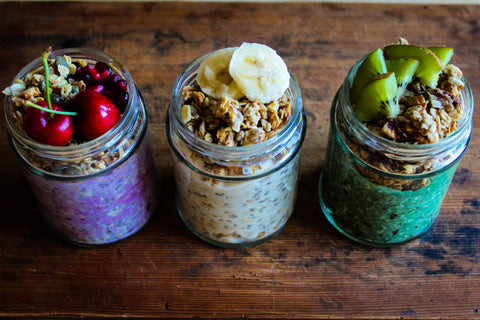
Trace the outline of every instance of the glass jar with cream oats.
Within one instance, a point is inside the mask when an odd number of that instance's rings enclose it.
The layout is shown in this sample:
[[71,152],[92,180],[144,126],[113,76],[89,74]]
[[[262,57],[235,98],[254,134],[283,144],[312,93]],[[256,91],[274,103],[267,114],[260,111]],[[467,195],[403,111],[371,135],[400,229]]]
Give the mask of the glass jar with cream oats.
[[[194,60],[178,77],[173,88],[167,119],[167,134],[173,153],[177,209],[187,227],[200,238],[212,244],[223,247],[245,247],[257,245],[277,235],[285,225],[294,210],[299,176],[300,152],[306,129],[306,120],[299,86],[292,74],[287,70],[289,78],[286,89],[278,99],[265,103],[242,96],[237,99],[215,93],[216,98],[206,93],[198,84],[198,73],[203,71],[202,62],[218,54],[219,50]],[[226,48],[233,51],[238,48]]]

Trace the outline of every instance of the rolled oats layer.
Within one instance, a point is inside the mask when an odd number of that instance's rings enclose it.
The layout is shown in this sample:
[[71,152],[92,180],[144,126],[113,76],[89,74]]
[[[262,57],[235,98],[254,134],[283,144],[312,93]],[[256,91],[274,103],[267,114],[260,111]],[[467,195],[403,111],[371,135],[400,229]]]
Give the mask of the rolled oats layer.
[[[192,170],[179,159],[175,157],[175,173],[177,189],[177,205],[186,224],[194,233],[221,243],[234,244],[250,243],[272,236],[281,230],[293,212],[295,203],[299,168],[299,156],[298,154],[279,170],[260,178],[240,182],[229,180],[208,178]],[[265,161],[261,165],[263,170],[270,170],[276,166],[274,162]],[[232,174],[233,169],[219,166],[215,173]],[[250,169],[250,167],[235,167],[241,169]],[[191,163],[195,163],[193,157]]]

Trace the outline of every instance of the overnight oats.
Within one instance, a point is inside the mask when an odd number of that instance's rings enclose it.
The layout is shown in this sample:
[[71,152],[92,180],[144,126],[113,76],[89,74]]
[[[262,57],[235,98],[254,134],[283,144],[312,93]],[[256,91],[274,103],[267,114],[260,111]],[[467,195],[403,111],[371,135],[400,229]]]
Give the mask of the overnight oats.
[[177,209],[188,228],[200,238],[212,244],[223,247],[246,247],[261,243],[277,235],[284,226],[294,210],[298,183],[300,151],[306,128],[306,121],[299,87],[294,77],[290,73],[281,57],[272,49],[262,44],[245,43],[238,47],[220,49],[195,60],[178,76],[173,89],[167,119],[167,132],[173,153]]
[[370,53],[353,66],[333,101],[331,113],[331,124],[326,163],[320,179],[319,191],[321,206],[327,218],[341,233],[358,242],[374,246],[392,246],[408,242],[424,234],[434,223],[440,211],[442,202],[461,158],[469,145],[472,129],[473,99],[471,90],[460,69],[449,62],[453,54],[453,49],[446,47],[422,47],[408,44],[406,40],[400,39],[399,43],[385,46]]
[[53,51],[49,48],[42,53],[42,57],[35,60],[22,69],[10,86],[4,90],[7,131],[12,149],[22,165],[27,178],[40,206],[41,212],[48,225],[62,238],[76,245],[89,247],[115,243],[134,234],[146,224],[156,208],[158,192],[158,182],[148,130],[148,120],[145,102],[128,71],[113,58],[99,51],[81,48]]

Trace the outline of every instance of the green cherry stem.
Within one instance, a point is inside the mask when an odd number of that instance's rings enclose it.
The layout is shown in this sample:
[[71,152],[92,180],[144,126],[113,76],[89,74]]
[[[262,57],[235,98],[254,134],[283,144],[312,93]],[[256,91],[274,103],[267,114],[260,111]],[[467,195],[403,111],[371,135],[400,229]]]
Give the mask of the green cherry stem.
[[45,76],[45,80],[46,98],[49,110],[52,111],[51,101],[50,96],[49,74],[49,71],[48,58],[51,52],[51,47],[49,47],[42,51],[42,60],[44,68]]
[[48,112],[52,114],[58,114],[63,115],[76,116],[78,112],[62,111],[55,110],[48,108],[42,107],[30,101],[27,101],[24,103],[28,106],[32,107]]

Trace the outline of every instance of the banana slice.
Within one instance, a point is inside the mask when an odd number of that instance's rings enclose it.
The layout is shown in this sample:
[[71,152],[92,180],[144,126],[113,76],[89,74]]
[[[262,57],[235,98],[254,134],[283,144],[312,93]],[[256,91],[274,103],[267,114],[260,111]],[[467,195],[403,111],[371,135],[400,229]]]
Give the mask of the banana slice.
[[200,64],[196,80],[202,91],[216,99],[219,99],[223,97],[229,97],[233,99],[238,99],[245,96],[237,84],[232,78],[229,73],[229,66],[232,55],[237,48],[232,47],[215,51],[212,55],[209,56]]
[[279,99],[284,93],[289,86],[290,76],[286,65],[282,58],[276,52],[276,51],[265,45],[256,43],[243,43],[239,48],[234,51],[230,61],[229,73],[248,99],[263,103],[267,103]]

